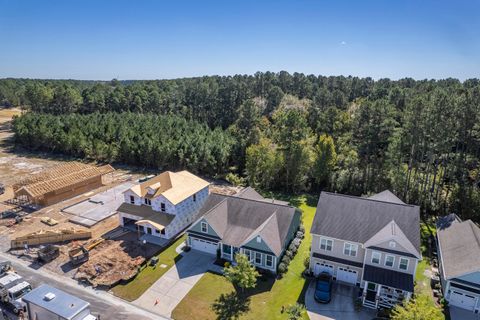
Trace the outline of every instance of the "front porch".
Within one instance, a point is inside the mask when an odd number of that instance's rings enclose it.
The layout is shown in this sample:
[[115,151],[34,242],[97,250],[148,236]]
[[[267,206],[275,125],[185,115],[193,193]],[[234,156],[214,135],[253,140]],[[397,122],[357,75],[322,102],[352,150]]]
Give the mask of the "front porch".
[[376,309],[381,307],[386,308],[391,308],[398,304],[409,300],[411,296],[411,292],[403,290],[372,282],[365,281],[362,296],[362,302],[365,307]]
[[258,268],[264,269],[274,273],[276,273],[277,258],[272,254],[268,254],[265,252],[249,249],[242,247],[237,247],[222,243],[220,243],[220,257],[226,260],[230,261],[235,265],[235,255],[239,253],[245,254],[248,258],[251,264]]

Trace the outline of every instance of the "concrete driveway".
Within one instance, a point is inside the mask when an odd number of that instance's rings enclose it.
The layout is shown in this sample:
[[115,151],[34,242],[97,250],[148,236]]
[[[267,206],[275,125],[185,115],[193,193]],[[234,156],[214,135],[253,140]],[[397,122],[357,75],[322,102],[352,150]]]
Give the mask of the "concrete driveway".
[[171,317],[171,313],[178,304],[187,294],[191,289],[200,279],[206,271],[211,270],[222,269],[213,264],[216,257],[192,250],[186,253],[182,253],[183,257],[173,266],[158,280],[138,299],[133,303],[139,306],[162,316]]
[[470,311],[457,307],[453,306],[449,306],[449,311],[451,320],[480,320],[480,314],[476,314]]
[[359,311],[356,311],[354,304],[355,299],[358,295],[358,289],[360,288],[336,282],[334,282],[332,292],[332,300],[327,304],[322,304],[315,301],[314,297],[315,281],[312,281],[306,293],[305,301],[307,312],[311,320],[329,320],[333,319],[338,320],[372,320],[375,316],[375,311],[370,309],[363,308]]

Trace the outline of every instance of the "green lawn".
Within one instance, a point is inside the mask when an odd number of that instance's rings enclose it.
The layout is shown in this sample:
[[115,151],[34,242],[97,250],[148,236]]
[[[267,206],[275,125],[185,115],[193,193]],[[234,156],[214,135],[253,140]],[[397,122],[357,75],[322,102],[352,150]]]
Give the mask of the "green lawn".
[[[159,259],[156,267],[148,266],[138,273],[138,275],[131,281],[126,284],[122,284],[115,286],[112,290],[113,294],[128,301],[133,301],[140,297],[143,293],[171,267],[181,258],[181,255],[177,254],[175,250],[181,243],[185,241],[186,235],[184,235],[163,251],[157,255]],[[161,263],[168,267],[162,268],[160,267]]]
[[[315,212],[315,207],[317,199],[313,197],[308,198],[305,196],[289,200],[303,211],[303,222],[306,231],[305,238],[302,243],[296,256],[290,264],[288,271],[282,279],[274,281],[273,279],[267,280],[259,280],[256,288],[247,292],[249,310],[240,319],[286,319],[286,314],[281,313],[282,306],[286,307],[297,302],[303,303],[304,297],[304,290],[306,290],[308,283],[301,275],[304,269],[304,259],[309,256],[311,240],[310,230]],[[222,276],[209,273],[204,276],[200,280],[181,302],[172,313],[172,317],[177,320],[197,318],[200,319],[216,319],[216,316],[211,307],[212,304],[222,293],[227,294],[234,291],[233,286]],[[233,303],[233,305],[238,305],[238,303]],[[304,319],[308,319],[307,314]]]

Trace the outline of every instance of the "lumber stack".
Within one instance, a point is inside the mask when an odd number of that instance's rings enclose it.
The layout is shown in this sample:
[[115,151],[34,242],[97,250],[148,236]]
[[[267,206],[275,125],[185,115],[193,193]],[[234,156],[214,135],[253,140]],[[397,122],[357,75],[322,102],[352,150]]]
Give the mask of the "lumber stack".
[[22,248],[26,245],[30,246],[46,244],[56,243],[75,240],[90,239],[92,235],[90,231],[76,229],[71,227],[70,229],[48,230],[42,230],[19,237],[17,237],[11,240],[11,248],[14,249]]

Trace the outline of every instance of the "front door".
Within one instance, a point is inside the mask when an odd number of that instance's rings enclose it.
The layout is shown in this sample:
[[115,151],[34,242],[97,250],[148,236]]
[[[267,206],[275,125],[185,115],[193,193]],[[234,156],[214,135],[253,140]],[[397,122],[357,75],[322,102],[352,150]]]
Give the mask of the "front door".
[[371,302],[376,302],[376,298],[377,286],[375,283],[371,283],[369,282],[367,286],[367,291],[365,299]]

